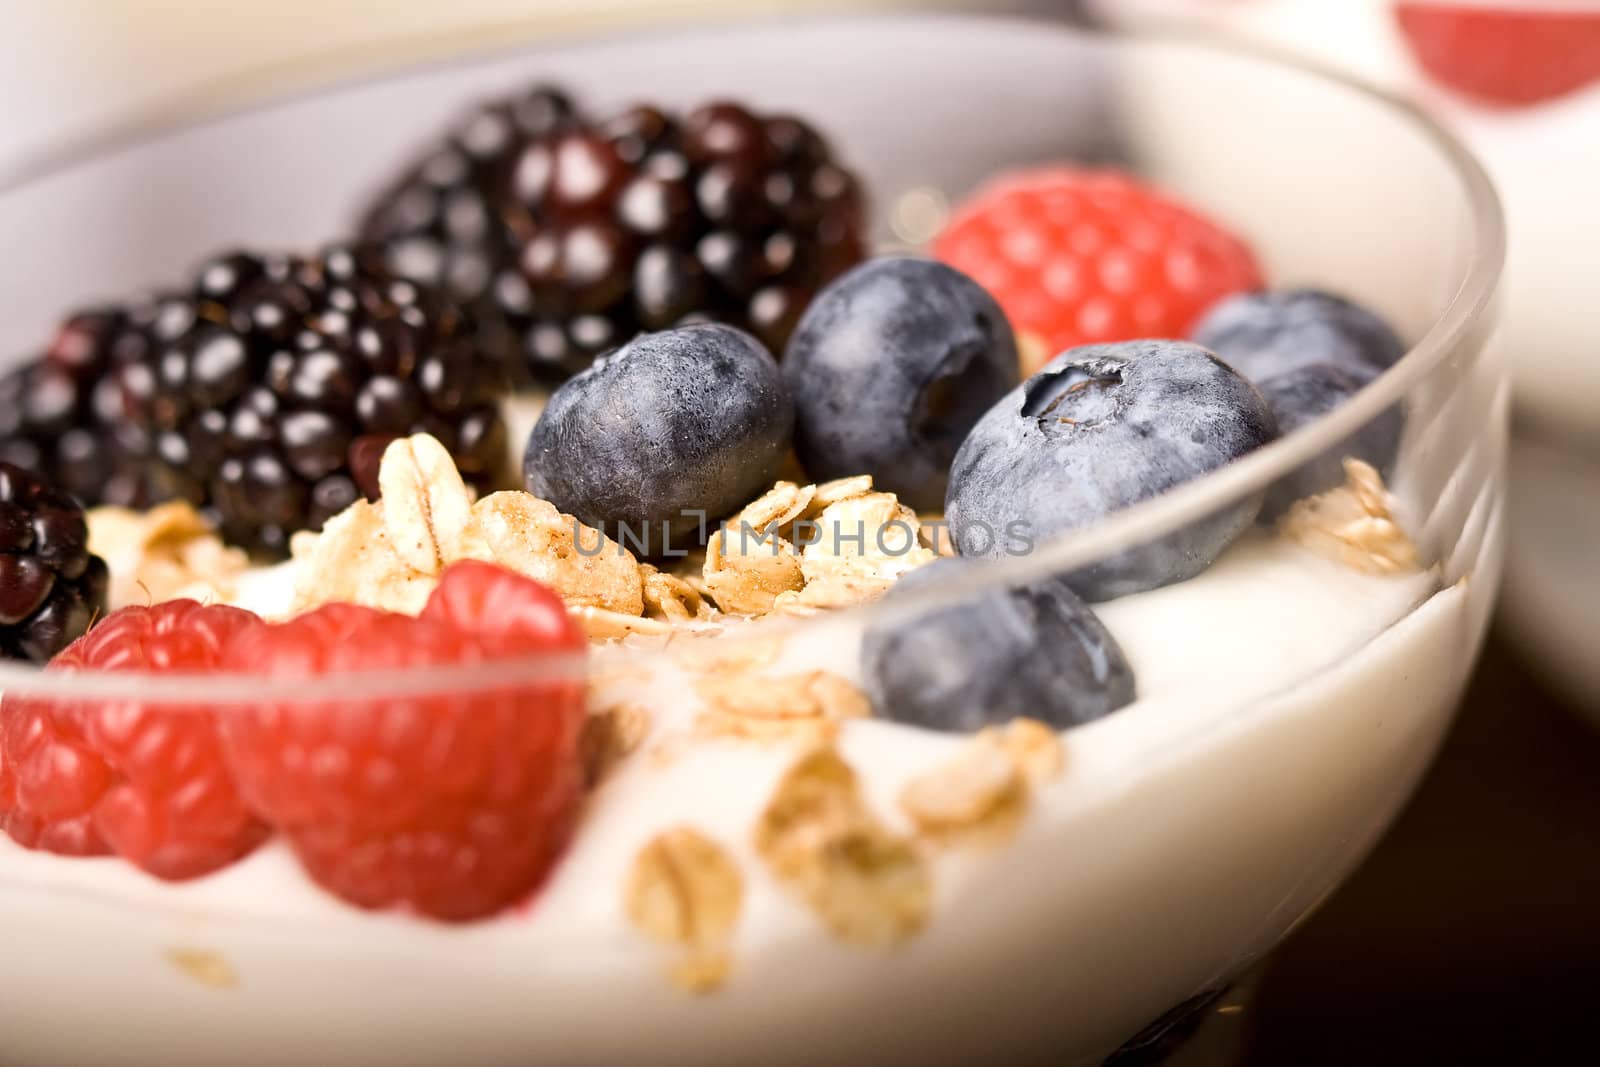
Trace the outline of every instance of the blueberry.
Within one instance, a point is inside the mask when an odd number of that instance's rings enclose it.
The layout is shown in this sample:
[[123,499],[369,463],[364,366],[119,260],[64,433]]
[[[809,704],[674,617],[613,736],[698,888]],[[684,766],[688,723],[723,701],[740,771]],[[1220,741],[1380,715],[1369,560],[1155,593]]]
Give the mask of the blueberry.
[[[1403,418],[1399,407],[1391,407],[1356,431],[1350,437],[1281,478],[1268,489],[1260,517],[1263,521],[1275,520],[1296,500],[1330,490],[1344,482],[1343,460],[1346,456],[1364,460],[1386,474],[1392,465],[1403,426]],[[1287,434],[1328,413],[1354,395],[1369,379],[1332,364],[1311,364],[1261,381],[1259,389],[1272,411],[1282,433]]]
[[685,548],[701,528],[737,510],[776,480],[790,445],[794,409],[776,361],[752,336],[726,325],[701,324],[641,335],[557,388],[528,439],[523,472],[528,490],[632,547],[652,556]]
[[1376,314],[1338,295],[1311,289],[1240,294],[1216,305],[1194,329],[1194,340],[1217,354],[1250,380],[1257,382],[1310,364],[1333,364],[1368,380],[1397,362],[1405,347],[1393,330]]
[[[1113,512],[1208,473],[1272,440],[1278,431],[1265,401],[1249,382],[1205,349],[1185,341],[1137,341],[1080,347],[1063,353],[999,402],[979,422],[953,461],[945,515],[960,551],[967,555],[1017,554],[1048,538],[1092,523]],[[1211,515],[1158,540],[1120,553],[1067,575],[1071,588],[1089,600],[1104,600],[1187,579],[1204,570],[1255,518],[1262,498],[1257,494],[1232,501]]]
[[988,293],[961,273],[934,261],[902,257],[877,259],[858,266],[822,290],[805,313],[785,352],[784,370],[796,402],[796,449],[809,474],[820,481],[868,472],[880,489],[893,492],[915,510],[936,510],[943,503],[950,463],[964,438],[985,411],[1019,381],[1017,346],[1004,313]]
[[[921,615],[870,626],[861,645],[865,688],[880,717],[943,731],[969,732],[1021,716],[1036,718],[1060,730],[1093,721],[1134,700],[1135,676],[1113,636],[1060,576],[1030,586],[992,589]],[[972,566],[971,560],[944,559],[912,572],[893,586],[888,599],[899,598]]]

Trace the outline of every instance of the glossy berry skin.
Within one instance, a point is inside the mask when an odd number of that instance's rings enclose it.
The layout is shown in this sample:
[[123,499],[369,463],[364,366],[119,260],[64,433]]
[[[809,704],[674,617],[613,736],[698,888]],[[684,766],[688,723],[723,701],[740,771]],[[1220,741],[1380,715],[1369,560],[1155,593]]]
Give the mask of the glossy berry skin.
[[88,552],[88,532],[82,509],[74,499],[58,491],[30,471],[0,461],[0,657],[44,663],[84,633],[94,619],[105,612],[109,577],[104,560]]
[[1019,337],[1030,337],[1043,356],[1077,345],[1149,338],[1187,336],[1195,321],[1217,300],[1236,292],[1260,288],[1262,274],[1248,245],[1215,222],[1124,173],[1056,165],[1010,173],[993,180],[960,206],[933,246],[936,257],[972,277],[996,297]]
[[[1214,471],[1277,437],[1276,425],[1264,399],[1248,381],[1203,348],[1184,341],[1142,341],[1067,350],[993,407],[976,426],[954,460],[945,514],[962,555],[998,556],[1021,551]],[[1233,502],[1199,522],[1071,573],[1065,580],[1084,599],[1102,601],[1184,580],[1202,572],[1254,520],[1261,502],[1259,493]]]
[[334,248],[313,259],[237,253],[216,257],[197,272],[192,291],[136,311],[142,354],[122,368],[120,381],[125,408],[144,441],[145,458],[156,497],[184,499],[205,510],[228,541],[267,559],[284,555],[293,532],[314,529],[362,496],[376,497],[376,461],[390,439],[428,431],[444,443],[467,480],[481,489],[491,487],[506,464],[506,441],[497,403],[504,381],[475,348],[470,323],[438,296],[390,273],[369,250]]
[[[1021,717],[1035,718],[1061,730],[1094,721],[1133,701],[1136,678],[1119,646],[1096,615],[1058,576],[1029,586],[990,590],[910,618],[872,625],[866,632],[861,652],[864,687],[880,717],[935,730],[966,733]],[[953,577],[973,564],[965,559],[941,559],[900,579],[887,596],[891,602]]]
[[777,363],[755,338],[728,325],[702,324],[640,336],[556,389],[529,438],[523,467],[528,490],[633,548],[642,542],[644,555],[658,555],[691,547],[702,526],[711,526],[755,497],[777,478],[790,444],[794,420],[793,404]]
[[524,124],[509,141],[495,140],[491,158],[473,154],[459,131],[371,203],[360,225],[362,236],[387,250],[394,269],[425,283],[441,285],[479,321],[484,347],[503,358],[513,379],[560,382],[641,331],[663,330],[689,321],[721,321],[747,329],[778,352],[813,293],[864,255],[862,195],[856,177],[838,163],[818,133],[795,117],[758,115],[732,102],[714,101],[683,115],[639,105],[596,120],[576,113],[567,99],[546,88],[544,96],[563,101],[542,129]]
[[1486,104],[1509,107],[1534,105],[1571,93],[1600,80],[1600,11],[1505,3],[1493,7],[1468,3],[1415,3],[1402,0],[1393,6],[1398,25],[1416,60],[1436,82]]
[[64,320],[44,355],[0,376],[0,460],[37,472],[61,491],[87,506],[108,504],[142,508],[150,503],[150,490],[137,447],[139,439],[128,424],[116,381],[121,366],[138,351],[126,344],[131,328],[126,312],[114,307],[79,312]]
[[1365,382],[1390,367],[1403,355],[1406,347],[1388,323],[1368,309],[1336,294],[1310,288],[1242,293],[1219,303],[1194,327],[1193,340],[1211,350],[1252,381],[1259,382],[1318,363],[1339,367]]
[[[1269,487],[1259,516],[1263,522],[1276,520],[1297,500],[1333,489],[1346,481],[1342,461],[1347,457],[1364,460],[1386,475],[1393,465],[1404,423],[1400,408],[1391,407],[1356,431],[1350,437],[1286,475]],[[1337,408],[1362,388],[1370,379],[1333,364],[1308,364],[1261,381],[1259,388],[1282,432],[1285,436]]]
[[[243,803],[220,748],[216,709],[198,704],[163,705],[136,701],[11,696],[0,703],[0,828],[23,846],[70,855],[116,854],[157,877],[174,880],[198,877],[231,864],[266,838],[268,829]],[[112,614],[54,660],[47,669],[57,672],[213,672],[227,644],[261,624],[254,615],[236,608],[176,600],[149,607],[129,607]]]
[[[572,833],[583,791],[578,742],[582,728],[584,680],[581,673],[519,680],[513,675],[500,684],[459,677],[432,688],[421,682],[412,691],[365,697],[283,699],[235,709],[223,727],[228,756],[247,801],[285,838],[313,880],[348,902],[369,909],[401,908],[442,920],[465,921],[493,914],[532,892],[554,864]],[[487,564],[459,564],[447,570],[419,619],[336,603],[249,635],[230,647],[227,665],[279,687],[346,672],[388,673],[430,667],[472,669],[513,657],[553,653],[581,657],[587,644],[557,596],[539,584]]]
[[909,506],[922,511],[939,510],[944,499],[950,463],[965,436],[984,412],[1019,381],[1018,354],[1009,324],[993,298],[970,279],[944,264],[922,259],[892,257],[867,261],[833,282],[811,304],[785,351],[783,366],[796,406],[796,450],[808,474],[817,481],[868,473],[880,489],[895,493]]

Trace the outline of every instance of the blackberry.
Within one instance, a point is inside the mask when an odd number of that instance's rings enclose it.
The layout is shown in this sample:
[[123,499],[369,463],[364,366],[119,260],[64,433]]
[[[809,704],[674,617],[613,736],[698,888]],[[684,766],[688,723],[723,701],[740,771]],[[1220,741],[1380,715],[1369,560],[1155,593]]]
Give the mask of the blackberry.
[[106,503],[140,508],[150,502],[149,488],[122,407],[121,395],[116,386],[116,367],[139,352],[125,344],[131,333],[127,314],[119,308],[103,308],[76,313],[64,322],[44,355],[0,376],[0,460],[37,472],[60,490],[69,493],[88,507]]
[[498,274],[517,259],[510,232],[501,221],[504,196],[512,166],[524,145],[576,126],[580,121],[571,99],[555,88],[537,85],[518,97],[488,102],[469,111],[394,183],[376,196],[360,228],[367,239],[381,243],[390,266],[407,279],[441,290],[458,303],[473,310],[482,345],[504,360],[517,349],[514,327],[497,310],[492,296]]
[[[803,121],[789,116],[759,116],[733,103],[715,102],[680,117],[642,105],[595,122],[565,110],[543,130],[495,141],[493,153],[474,155],[467,146],[471,120],[369,206],[359,229],[364,239],[381,245],[394,269],[417,280],[443,283],[454,298],[469,304],[484,333],[484,347],[502,359],[514,380],[559,382],[638,333],[707,319],[740,326],[779,353],[816,290],[865,256],[862,194],[856,177],[837,163],[824,139]],[[550,89],[533,98],[567,101]]]
[[362,496],[377,498],[376,465],[385,445],[396,437],[426,431],[442,440],[469,482],[486,489],[505,471],[508,449],[497,403],[503,380],[477,353],[468,320],[436,294],[390,273],[372,252],[338,247],[315,259],[230,253],[203,265],[189,294],[156,299],[137,315],[143,355],[121,366],[119,382],[126,410],[140,433],[154,497],[186,500],[203,509],[227,540],[263,557],[282,556],[293,531],[315,528]]
[[0,656],[43,663],[84,633],[92,621],[106,610],[108,572],[104,561],[88,552],[88,533],[81,505],[36,474],[10,463],[0,462]]

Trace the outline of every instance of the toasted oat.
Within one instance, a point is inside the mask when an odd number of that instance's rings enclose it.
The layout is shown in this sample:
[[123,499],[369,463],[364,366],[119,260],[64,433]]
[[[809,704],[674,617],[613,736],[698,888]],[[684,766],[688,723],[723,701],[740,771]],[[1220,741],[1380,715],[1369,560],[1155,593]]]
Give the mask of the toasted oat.
[[946,844],[1003,836],[1020,824],[1032,791],[1060,773],[1063,759],[1058,735],[1045,724],[1032,719],[1016,719],[1002,727],[989,726],[971,737],[952,759],[909,780],[900,792],[900,806],[924,834],[935,842]]
[[865,602],[880,596],[898,576],[936,557],[922,535],[917,517],[890,493],[872,493],[872,476],[861,475],[810,486],[782,480],[742,510],[710,539],[698,578],[685,573],[685,580],[727,613],[759,616],[775,612],[801,615]]
[[954,537],[942,513],[927,513],[918,516],[919,526],[919,542],[933,553],[935,557],[952,557],[958,555]]
[[626,893],[629,916],[640,930],[663,942],[706,947],[724,941],[737,923],[743,900],[743,883],[737,865],[722,846],[695,829],[683,825],[657,835],[636,855]]
[[1280,521],[1280,530],[1287,536],[1328,559],[1368,574],[1393,574],[1416,570],[1420,566],[1418,550],[1393,516],[1393,497],[1387,492],[1380,473],[1367,462],[1348,457],[1344,461],[1346,484],[1316,496],[1296,502]]
[[917,515],[899,502],[893,494],[873,492],[847,498],[828,505],[816,518],[816,538],[801,551],[801,571],[806,583],[798,598],[799,604],[824,608],[847,606],[876,599],[900,576],[935,559],[934,553],[921,543]]
[[651,637],[664,637],[673,633],[672,624],[656,619],[650,619],[637,615],[631,615],[591,606],[569,607],[568,611],[589,638],[599,640],[620,639],[636,635]]
[[784,774],[753,831],[755,847],[774,875],[800,896],[832,933],[844,940],[868,946],[890,946],[906,940],[925,925],[931,908],[932,884],[926,862],[912,842],[889,831],[866,808],[854,770],[831,748],[818,748],[800,759]]
[[741,510],[736,520],[764,532],[777,530],[792,522],[806,512],[816,494],[817,487],[812,485],[800,486],[788,481],[778,481],[768,492]]
[[702,992],[718,987],[730,971],[725,946],[738,921],[743,903],[743,880],[737,864],[722,846],[692,827],[677,827],[657,835],[637,853],[625,886],[625,906],[631,921],[641,932],[658,941],[688,949],[688,955],[671,969],[675,981],[692,991]]
[[873,487],[873,480],[871,475],[864,474],[837,479],[818,484],[815,488],[812,500],[805,513],[806,517],[814,517],[833,504],[865,495],[871,492]]
[[381,458],[378,475],[385,532],[397,555],[415,572],[435,577],[447,563],[459,557],[458,542],[471,514],[472,498],[448,451],[436,438],[424,432],[390,442]]
[[1047,724],[1034,719],[1018,718],[1008,723],[999,733],[1000,743],[1031,787],[1037,788],[1058,776],[1064,767],[1064,756],[1059,734]]
[[711,709],[731,715],[770,720],[799,719],[824,719],[839,720],[871,716],[870,702],[858,688],[840,676],[820,669],[773,677],[747,671],[722,671],[709,674],[696,682],[697,691]]
[[736,524],[714,533],[708,544],[703,574],[705,589],[720,610],[735,614],[760,615],[770,612],[777,597],[785,592],[802,589],[804,582],[800,559],[791,543],[776,533],[767,533],[753,526],[747,528]]
[[649,708],[639,703],[622,702],[591,709],[586,720],[581,741],[582,760],[585,770],[585,780],[592,787],[600,783],[610,771],[639,748],[651,732],[653,721]]
[[297,564],[293,611],[304,611],[329,602],[357,603],[383,610],[414,614],[419,613],[436,584],[436,577],[419,572],[406,563],[390,541],[381,506],[360,499],[344,511],[326,521],[321,533],[313,540],[300,540],[295,545]]
[[669,979],[688,994],[701,994],[713,992],[726,984],[732,969],[732,958],[727,952],[695,952],[688,955],[669,968]]
[[704,596],[685,579],[677,575],[662,571],[649,563],[639,564],[645,615],[651,618],[659,618],[671,622],[685,622],[710,616],[716,611]]
[[911,779],[902,790],[899,800],[902,808],[922,830],[936,833],[977,827],[1021,805],[1025,801],[1026,783],[1020,769],[1003,745],[998,732],[982,731],[968,741],[951,760]]
[[108,594],[109,608],[187,597],[203,601],[229,601],[237,591],[237,581],[250,564],[244,551],[226,546],[194,508],[186,502],[169,502],[143,512],[108,505],[86,511],[90,551],[106,560],[112,579]]
[[571,607],[590,606],[634,617],[643,613],[644,603],[639,565],[631,552],[596,530],[559,511],[553,504],[520,490],[490,494],[474,505],[462,539],[463,552],[472,558],[487,559],[552,586]]
[[174,948],[163,953],[165,959],[181,973],[203,986],[217,990],[236,988],[240,984],[237,971],[225,957],[216,951],[200,949]]
[[461,559],[488,560],[539,580],[556,590],[594,635],[608,637],[660,630],[638,618],[645,609],[640,569],[632,554],[596,531],[559,512],[552,504],[524,492],[495,493],[475,503],[443,445],[424,433],[392,442],[385,452],[378,476],[384,497],[376,504],[360,501],[328,520],[320,534],[295,537],[290,546],[298,567],[293,608],[299,612],[336,599],[411,614],[420,611],[443,568]]

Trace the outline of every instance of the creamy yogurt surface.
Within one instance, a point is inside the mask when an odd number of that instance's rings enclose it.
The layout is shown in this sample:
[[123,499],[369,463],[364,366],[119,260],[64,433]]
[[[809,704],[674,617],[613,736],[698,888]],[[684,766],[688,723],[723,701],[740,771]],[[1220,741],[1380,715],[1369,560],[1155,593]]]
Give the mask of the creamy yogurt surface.
[[[1097,611],[1126,654],[1137,676],[1138,700],[1106,718],[1064,733],[1065,771],[1036,794],[1031,820],[1067,818],[1075,804],[1113,793],[1140,775],[1147,760],[1170,757],[1238,710],[1294,689],[1356,653],[1434,594],[1439,583],[1431,571],[1391,576],[1364,575],[1277,536],[1258,531],[1231,548],[1211,569],[1193,580],[1099,605]],[[747,912],[733,943],[736,984],[738,956],[790,936],[827,936],[809,913],[763,873],[747,839],[777,780],[798,755],[795,744],[694,736],[694,718],[702,707],[691,678],[669,654],[619,649],[600,664],[639,663],[595,691],[592,703],[632,702],[650,710],[650,736],[596,790],[568,853],[530,907],[472,927],[486,936],[582,944],[612,942],[654,956],[623,914],[621,885],[634,855],[654,834],[682,823],[716,838],[744,862]],[[426,921],[367,915],[324,893],[296,868],[283,845],[273,843],[218,874],[184,885],[158,882],[117,859],[67,860],[0,841],[0,864],[10,881],[75,890],[94,890],[161,907],[297,921],[308,919],[345,923],[392,937],[397,919],[426,931]],[[838,750],[858,771],[873,806],[887,822],[900,823],[895,799],[909,778],[949,758],[966,738],[876,720],[843,723]],[[856,680],[857,627],[832,622],[789,634],[770,673],[823,668]],[[293,581],[293,562],[254,570],[240,584],[237,604],[271,616],[286,610]],[[963,870],[982,862],[986,848],[940,852],[934,875],[942,891],[955,892]],[[960,920],[936,911],[932,923]],[[456,931],[452,945],[474,935]]]

